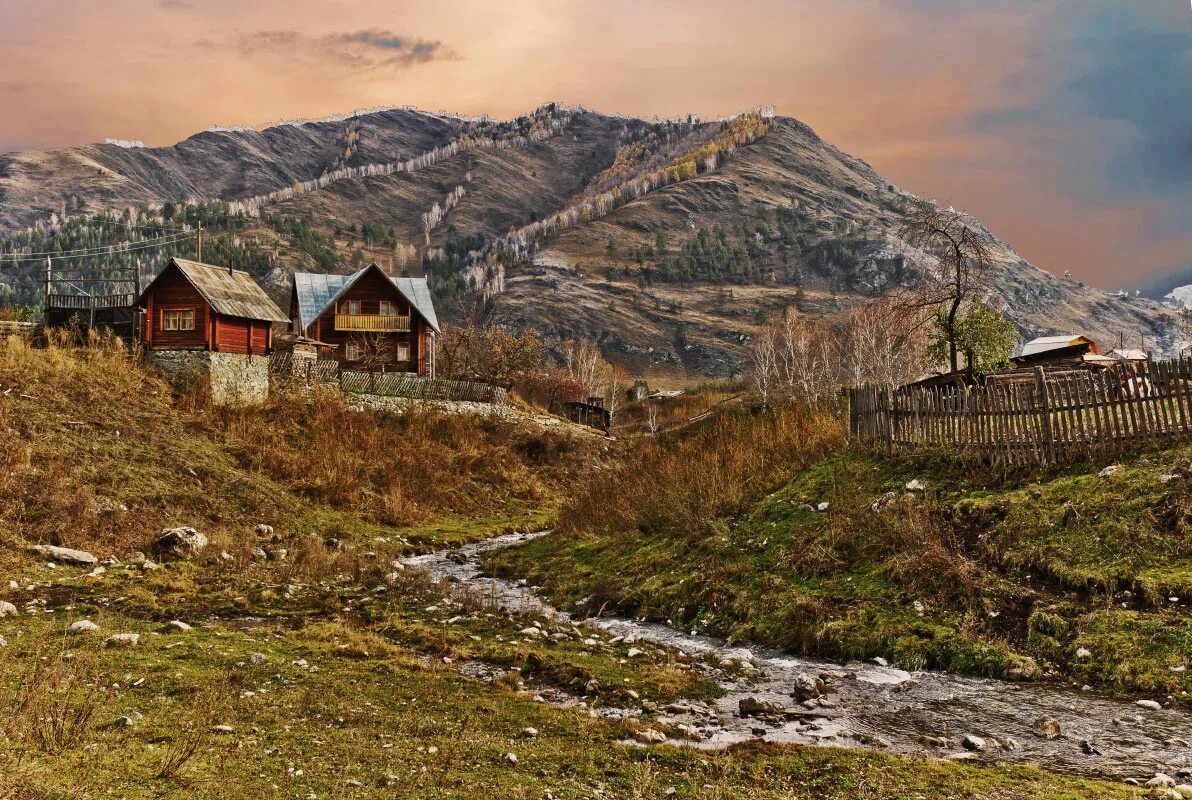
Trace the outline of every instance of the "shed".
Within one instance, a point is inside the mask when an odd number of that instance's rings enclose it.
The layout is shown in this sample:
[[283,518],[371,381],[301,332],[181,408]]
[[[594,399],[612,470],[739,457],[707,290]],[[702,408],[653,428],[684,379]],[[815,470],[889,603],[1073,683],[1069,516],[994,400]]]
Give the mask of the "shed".
[[258,355],[268,354],[272,348],[272,325],[290,321],[248,272],[174,257],[142,293],[136,303],[145,313],[143,340],[147,350],[193,350]]
[[1095,341],[1088,336],[1077,334],[1063,334],[1035,338],[1025,344],[1020,355],[1014,357],[1012,361],[1019,366],[1031,366],[1053,364],[1077,364],[1082,362],[1087,355],[1099,355],[1099,349]]

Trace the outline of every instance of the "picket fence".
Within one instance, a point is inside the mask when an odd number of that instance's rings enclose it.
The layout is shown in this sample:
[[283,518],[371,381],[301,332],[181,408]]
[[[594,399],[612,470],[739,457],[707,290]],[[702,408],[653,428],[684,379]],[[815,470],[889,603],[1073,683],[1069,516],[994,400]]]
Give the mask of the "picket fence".
[[849,431],[855,439],[882,447],[889,452],[908,452],[929,446],[955,449],[961,456],[996,464],[1044,464],[1086,460],[1110,460],[1117,454],[1148,443],[1192,439],[1192,360],[1184,357],[1171,361],[1122,362],[1104,369],[1045,369],[1041,367],[1007,376],[991,375],[978,385],[884,387],[866,386],[849,389]]

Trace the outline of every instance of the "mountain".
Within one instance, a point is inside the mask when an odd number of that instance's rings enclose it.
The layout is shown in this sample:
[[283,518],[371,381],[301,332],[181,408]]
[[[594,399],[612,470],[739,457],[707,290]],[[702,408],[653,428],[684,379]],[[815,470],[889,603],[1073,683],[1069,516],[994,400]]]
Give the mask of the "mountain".
[[[347,271],[372,260],[394,270],[427,271],[447,319],[477,315],[513,327],[534,326],[554,341],[591,336],[634,372],[726,376],[741,372],[757,325],[792,306],[810,315],[836,312],[852,300],[912,285],[938,263],[934,255],[907,246],[899,236],[910,194],[883,178],[866,163],[826,143],[802,122],[761,109],[724,120],[641,120],[550,104],[506,122],[396,109],[256,130],[210,131],[163,149],[101,145],[0,156],[0,253],[32,253],[155,235],[137,226],[146,223],[189,227],[200,219],[216,241],[216,255],[252,269],[283,300],[293,270]],[[995,257],[990,301],[1004,308],[1025,336],[1078,330],[1106,342],[1141,337],[1165,353],[1177,345],[1168,308],[1150,299],[1112,295],[1036,268],[974,219]],[[1,277],[19,299],[37,299],[36,267],[29,260]],[[151,271],[169,250],[142,251]]]

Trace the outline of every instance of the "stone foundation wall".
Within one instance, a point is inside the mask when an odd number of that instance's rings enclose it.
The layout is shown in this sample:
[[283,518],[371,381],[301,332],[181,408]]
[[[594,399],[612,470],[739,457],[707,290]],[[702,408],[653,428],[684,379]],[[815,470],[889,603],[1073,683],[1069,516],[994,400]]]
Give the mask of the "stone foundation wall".
[[179,390],[197,387],[210,391],[213,402],[222,405],[252,405],[261,403],[267,398],[269,390],[269,361],[268,356],[186,350],[156,350],[147,352],[146,357]]

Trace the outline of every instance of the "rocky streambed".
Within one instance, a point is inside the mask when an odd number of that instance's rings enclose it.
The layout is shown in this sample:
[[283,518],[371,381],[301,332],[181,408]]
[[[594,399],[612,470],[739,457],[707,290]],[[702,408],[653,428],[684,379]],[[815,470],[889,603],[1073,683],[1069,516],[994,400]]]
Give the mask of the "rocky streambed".
[[[877,663],[834,663],[793,657],[765,647],[730,645],[715,638],[685,633],[665,625],[612,617],[586,619],[586,624],[629,642],[640,641],[673,648],[698,658],[726,693],[714,703],[681,702],[657,710],[658,725],[679,734],[671,741],[702,747],[720,747],[755,738],[784,743],[879,748],[893,752],[925,754],[956,760],[988,760],[1035,763],[1047,769],[1069,774],[1108,777],[1153,784],[1192,784],[1192,713],[1048,683],[1016,683],[924,671],[908,672]],[[406,566],[425,570],[433,578],[450,580],[462,592],[485,598],[492,606],[569,622],[572,616],[543,602],[531,589],[513,582],[483,576],[480,561],[485,553],[520,544],[544,533],[506,535],[461,548],[406,559]],[[639,713],[642,709],[602,709],[609,717]]]

